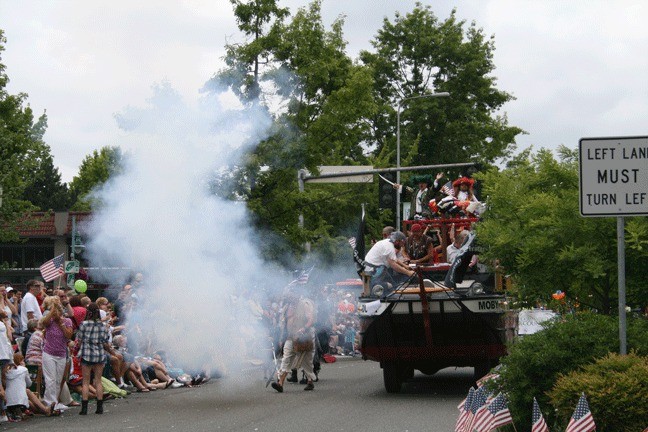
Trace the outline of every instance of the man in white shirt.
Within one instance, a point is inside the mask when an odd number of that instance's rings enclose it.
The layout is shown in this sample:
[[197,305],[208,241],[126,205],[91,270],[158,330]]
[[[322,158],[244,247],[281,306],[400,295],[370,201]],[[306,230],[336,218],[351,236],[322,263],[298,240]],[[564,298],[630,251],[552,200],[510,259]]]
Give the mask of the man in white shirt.
[[35,280],[29,280],[26,284],[28,291],[23,298],[21,305],[21,320],[22,328],[26,330],[27,328],[27,322],[31,319],[35,319],[40,320],[42,317],[42,313],[36,297],[37,294],[41,292],[44,286],[42,282]]
[[[455,237],[453,243],[449,245],[446,249],[446,255],[448,263],[453,264],[453,263],[465,241],[469,234],[467,230],[461,230]],[[469,264],[468,265],[468,269],[472,270],[478,262],[478,255],[473,255]]]
[[455,258],[459,252],[465,240],[467,233],[465,230],[461,230],[455,237],[452,244],[449,245],[446,249],[446,254],[447,262],[451,264],[453,263]]
[[[375,243],[365,256],[365,262],[368,264],[365,270],[368,273],[376,273],[375,278],[381,280],[385,277],[384,273],[391,271],[391,277],[398,279],[397,274],[403,275],[410,277],[416,273],[396,257],[396,248],[401,248],[404,246],[406,239],[405,235],[399,231],[394,231],[389,238],[381,240]],[[367,296],[369,293],[365,293]]]

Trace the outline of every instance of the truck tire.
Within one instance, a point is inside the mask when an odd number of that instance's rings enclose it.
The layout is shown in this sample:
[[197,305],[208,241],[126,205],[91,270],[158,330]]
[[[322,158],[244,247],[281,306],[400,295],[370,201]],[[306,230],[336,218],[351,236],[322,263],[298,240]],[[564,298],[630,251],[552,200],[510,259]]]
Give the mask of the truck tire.
[[409,380],[414,378],[415,372],[414,368],[411,367],[407,367],[403,369],[403,379],[404,381]]
[[383,372],[384,384],[385,388],[388,393],[399,393],[401,389],[403,372],[396,362],[385,362],[383,365]]

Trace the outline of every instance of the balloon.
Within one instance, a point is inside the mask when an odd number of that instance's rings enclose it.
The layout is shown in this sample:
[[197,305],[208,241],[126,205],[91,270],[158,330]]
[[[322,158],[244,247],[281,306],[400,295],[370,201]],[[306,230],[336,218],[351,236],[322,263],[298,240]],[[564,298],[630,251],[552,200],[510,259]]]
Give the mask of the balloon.
[[75,291],[79,293],[83,293],[86,292],[87,288],[87,283],[83,280],[80,279],[75,281],[74,286]]

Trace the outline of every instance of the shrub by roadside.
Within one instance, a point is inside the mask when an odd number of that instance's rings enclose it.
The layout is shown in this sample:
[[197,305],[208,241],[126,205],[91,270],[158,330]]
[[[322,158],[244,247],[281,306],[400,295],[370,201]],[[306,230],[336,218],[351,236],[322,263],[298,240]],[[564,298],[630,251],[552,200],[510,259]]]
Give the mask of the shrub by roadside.
[[[590,313],[579,313],[575,315],[569,315],[548,324],[546,329],[533,335],[526,336],[512,345],[509,350],[509,355],[502,359],[499,384],[509,399],[509,406],[519,432],[530,430],[531,422],[532,401],[535,396],[542,409],[548,424],[552,425],[557,418],[551,406],[548,394],[561,374],[568,374],[605,356],[609,353],[619,351],[618,319],[614,317]],[[634,350],[637,355],[648,356],[648,321],[644,319],[635,319],[629,318],[627,328],[628,350]],[[564,408],[573,411],[575,404]]]
[[597,427],[597,431],[604,432],[629,432],[640,431],[648,426],[648,357],[640,357],[634,353],[624,356],[615,353],[611,353],[603,358],[576,371],[560,376],[554,387],[548,394],[557,412],[557,419],[561,429],[565,428],[581,393],[585,393]]

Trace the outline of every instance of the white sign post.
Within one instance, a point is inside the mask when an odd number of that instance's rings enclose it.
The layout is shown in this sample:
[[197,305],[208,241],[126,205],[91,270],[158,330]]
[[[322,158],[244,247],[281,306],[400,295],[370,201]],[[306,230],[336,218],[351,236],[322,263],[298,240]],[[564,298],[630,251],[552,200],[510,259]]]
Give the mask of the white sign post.
[[77,259],[73,261],[65,261],[64,267],[65,269],[65,273],[79,273],[80,271],[80,263]]
[[648,215],[648,137],[627,137],[623,138],[582,138],[579,143],[580,161],[580,211],[583,217],[593,216],[610,217]]
[[639,216],[648,215],[648,136],[638,137],[583,138],[579,141],[580,195],[580,212],[583,217],[617,217],[619,316],[620,354],[627,354],[626,331],[625,252],[625,229],[624,216]]

